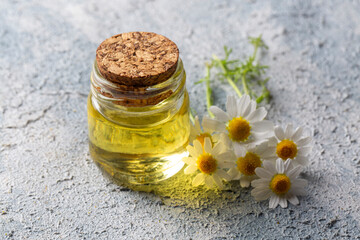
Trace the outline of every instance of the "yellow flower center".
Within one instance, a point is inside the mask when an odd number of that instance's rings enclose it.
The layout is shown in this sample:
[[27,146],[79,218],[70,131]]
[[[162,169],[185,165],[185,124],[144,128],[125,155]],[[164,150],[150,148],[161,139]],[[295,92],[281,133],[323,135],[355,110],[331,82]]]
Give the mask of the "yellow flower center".
[[197,135],[196,140],[198,140],[202,145],[203,146],[204,146],[204,142],[206,137],[210,138],[212,144],[213,144],[212,141],[211,135],[208,133],[199,133],[201,134]]
[[259,156],[258,155],[248,151],[244,157],[239,157],[237,161],[237,167],[240,172],[245,175],[250,176],[255,174],[255,170],[257,167],[261,167],[261,165],[262,161],[261,161]]
[[212,155],[208,153],[203,153],[205,154],[200,155],[197,160],[197,164],[198,168],[201,172],[206,174],[210,174],[215,172],[217,168],[217,161]]
[[270,183],[270,188],[274,193],[278,195],[285,194],[288,192],[291,186],[291,183],[289,177],[284,174],[275,174]]
[[238,118],[233,118],[228,124],[227,129],[229,133],[229,137],[234,141],[246,141],[250,135],[251,126],[250,126],[249,122],[241,117],[236,117]]
[[280,142],[280,143],[277,144],[276,152],[278,156],[279,157],[284,160],[288,159],[288,158],[292,159],[296,157],[297,151],[297,145],[292,141],[287,139],[285,139]]

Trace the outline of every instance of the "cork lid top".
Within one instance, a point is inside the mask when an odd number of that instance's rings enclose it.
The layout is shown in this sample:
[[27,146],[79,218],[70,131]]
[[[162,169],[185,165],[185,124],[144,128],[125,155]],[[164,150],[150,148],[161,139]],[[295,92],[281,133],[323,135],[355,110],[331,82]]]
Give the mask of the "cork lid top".
[[97,49],[96,54],[96,60],[99,70],[103,77],[110,81],[124,85],[138,87],[155,85],[168,79],[175,71],[177,66],[179,55],[179,51],[175,43],[163,36],[158,34],[147,32],[131,32],[116,35],[109,38],[102,42]]

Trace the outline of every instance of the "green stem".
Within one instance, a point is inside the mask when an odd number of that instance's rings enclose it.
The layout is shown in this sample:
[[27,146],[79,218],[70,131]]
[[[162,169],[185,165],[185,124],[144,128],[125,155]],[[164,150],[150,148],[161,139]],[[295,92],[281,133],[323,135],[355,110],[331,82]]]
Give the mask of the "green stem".
[[246,72],[245,74],[244,72],[244,74],[242,74],[242,82],[243,88],[245,93],[250,96],[249,91],[245,77]]
[[237,86],[234,82],[230,77],[226,77],[226,78],[228,82],[233,88],[239,97],[242,97],[242,93],[241,92]]
[[265,84],[263,84],[263,88],[262,95],[257,98],[256,101],[258,103],[262,102],[264,99],[267,99],[268,102],[270,95],[270,94],[269,90],[266,88]]
[[254,54],[253,52],[252,60],[255,60],[257,53],[258,49],[258,45],[255,45]]
[[212,92],[210,85],[210,70],[211,66],[207,65],[206,72],[205,82],[206,84],[206,94],[207,110],[209,114],[209,116],[213,118],[215,117],[213,113],[210,110],[210,106],[212,106],[212,100],[211,96]]
[[263,100],[265,96],[264,95],[263,93],[262,95],[257,98],[256,101],[257,103],[261,103]]
[[225,75],[228,82],[233,88],[239,97],[242,97],[242,93],[241,92],[233,80],[228,76],[225,74],[229,71],[228,70],[221,60],[214,55],[213,57],[219,64],[224,74],[224,77]]

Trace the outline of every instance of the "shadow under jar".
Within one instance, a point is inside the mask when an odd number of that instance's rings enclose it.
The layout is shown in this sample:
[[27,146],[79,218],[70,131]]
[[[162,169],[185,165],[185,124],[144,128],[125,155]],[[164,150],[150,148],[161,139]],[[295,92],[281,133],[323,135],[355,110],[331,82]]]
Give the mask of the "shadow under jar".
[[118,184],[129,186],[136,184],[143,184],[154,183],[169,178],[183,168],[182,158],[188,155],[186,148],[188,144],[190,131],[189,114],[189,97],[185,86],[186,76],[177,46],[171,41],[163,36],[153,33],[137,32],[116,35],[104,41],[98,48],[91,75],[91,89],[88,99],[88,119],[90,155],[103,172]]

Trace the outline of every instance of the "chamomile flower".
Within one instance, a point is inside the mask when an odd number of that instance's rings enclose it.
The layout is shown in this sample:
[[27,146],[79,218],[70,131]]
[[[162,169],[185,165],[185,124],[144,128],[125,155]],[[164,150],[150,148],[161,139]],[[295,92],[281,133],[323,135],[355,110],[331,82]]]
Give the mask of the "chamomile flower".
[[299,127],[295,129],[293,128],[292,124],[288,124],[284,131],[279,125],[275,129],[275,136],[269,140],[269,146],[273,149],[272,153],[273,155],[272,159],[275,160],[278,158],[280,158],[284,160],[291,159],[291,162],[295,165],[301,165],[305,166],[309,163],[307,155],[311,152],[311,146],[308,146],[311,141],[311,137],[306,137],[302,136],[303,128]]
[[263,162],[264,168],[256,168],[255,171],[257,175],[260,179],[253,180],[251,184],[254,188],[251,192],[251,194],[255,199],[257,201],[261,201],[266,200],[270,198],[269,203],[269,208],[276,208],[278,204],[283,208],[287,208],[287,201],[294,205],[300,204],[297,195],[305,195],[305,190],[303,189],[307,186],[307,181],[303,179],[299,179],[298,176],[302,169],[301,165],[294,168],[289,159],[284,162],[280,157],[276,162],[276,165],[269,161]]
[[269,149],[268,144],[269,143],[265,142],[257,146],[250,148],[239,145],[234,145],[234,151],[236,158],[236,166],[229,169],[228,173],[233,180],[240,180],[241,187],[249,187],[252,180],[259,178],[255,173],[255,169],[262,166],[263,161],[268,160],[267,158],[269,155]]
[[225,134],[219,134],[217,133],[206,125],[206,122],[204,125],[204,118],[201,125],[198,116],[196,116],[195,119],[194,125],[191,125],[190,132],[190,142],[194,142],[192,141],[197,140],[203,145],[204,145],[204,140],[206,137],[210,138],[212,145],[221,140],[224,144],[223,145],[225,151],[231,143],[229,141]]
[[193,146],[188,145],[187,149],[192,157],[186,157],[182,160],[188,165],[183,172],[186,174],[191,174],[200,171],[195,177],[192,182],[193,186],[198,186],[204,184],[211,188],[216,186],[222,190],[223,186],[222,179],[229,181],[230,177],[223,168],[230,168],[234,166],[233,160],[234,156],[232,151],[223,151],[224,147],[221,141],[217,142],[213,147],[210,138],[206,137],[204,140],[204,145],[201,144],[199,140],[194,140]]
[[252,144],[253,146],[261,143],[273,135],[273,126],[272,122],[264,119],[268,112],[262,107],[256,109],[256,102],[247,95],[244,95],[239,99],[233,96],[228,96],[226,105],[227,113],[215,106],[210,107],[211,112],[215,115],[215,119],[204,118],[204,122],[208,127],[217,131],[226,133],[233,144]]

